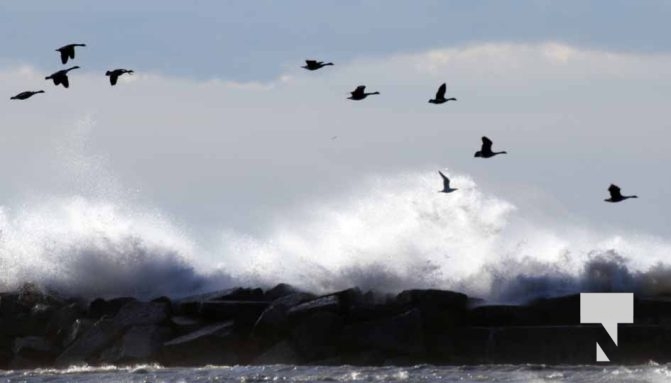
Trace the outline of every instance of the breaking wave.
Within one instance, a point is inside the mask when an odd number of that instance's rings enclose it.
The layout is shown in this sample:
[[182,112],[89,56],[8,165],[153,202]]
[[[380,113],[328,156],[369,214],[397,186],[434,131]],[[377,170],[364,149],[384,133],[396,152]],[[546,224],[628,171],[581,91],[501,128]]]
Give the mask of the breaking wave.
[[609,235],[578,227],[567,227],[560,222],[542,225],[524,219],[524,213],[505,201],[481,191],[473,180],[466,176],[452,174],[453,182],[460,190],[447,195],[436,191],[436,174],[432,173],[410,173],[370,179],[350,195],[306,205],[282,218],[267,235],[258,238],[225,230],[218,248],[203,249],[181,228],[155,211],[78,197],[46,200],[41,204],[0,209],[0,288],[13,288],[25,282],[33,282],[64,293],[88,296],[135,295],[140,296],[179,295],[235,285],[269,286],[283,281],[317,293],[356,286],[365,289],[393,292],[408,288],[436,288],[453,289],[496,301],[518,301],[537,297],[584,291],[635,291],[648,294],[671,293],[671,269],[663,263],[671,248],[669,243],[654,237]]

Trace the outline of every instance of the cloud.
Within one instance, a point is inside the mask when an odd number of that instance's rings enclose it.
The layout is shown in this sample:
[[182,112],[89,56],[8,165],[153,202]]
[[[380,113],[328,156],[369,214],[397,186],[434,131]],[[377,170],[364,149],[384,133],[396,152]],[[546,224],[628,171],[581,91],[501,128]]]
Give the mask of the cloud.
[[[84,70],[72,71],[70,89],[57,88],[43,79],[46,74],[24,64],[0,69],[0,81],[9,93],[43,88],[48,92],[24,102],[1,102],[0,108],[6,133],[0,137],[0,168],[7,186],[0,194],[4,201],[19,201],[29,194],[93,195],[102,198],[131,198],[159,208],[204,232],[225,226],[243,231],[262,231],[279,216],[323,195],[343,194],[368,175],[447,166],[472,176],[483,185],[523,208],[525,204],[542,203],[545,209],[533,209],[529,214],[567,214],[575,219],[668,234],[668,221],[658,213],[670,207],[663,191],[671,188],[670,181],[657,177],[655,167],[671,159],[665,143],[669,139],[666,112],[671,86],[671,56],[636,54],[589,50],[555,42],[537,44],[487,43],[384,56],[362,57],[314,72],[306,72],[294,62],[274,81],[233,82],[226,79],[195,80],[142,72],[123,77],[117,87],[110,87],[104,74]],[[609,182],[620,182],[624,189],[646,196],[635,203],[607,210],[600,204]],[[506,159],[475,163],[472,156],[484,134],[494,139],[495,145],[512,153]],[[441,82],[448,82],[448,94],[460,100],[440,107],[426,103]],[[382,94],[359,103],[346,100],[349,91],[361,83]],[[77,147],[71,137],[81,133],[76,124],[85,116],[94,121]],[[73,170],[72,161],[95,162],[85,172]],[[69,146],[85,156],[62,155]],[[630,221],[617,223],[623,215]],[[113,184],[102,181],[113,176]]]

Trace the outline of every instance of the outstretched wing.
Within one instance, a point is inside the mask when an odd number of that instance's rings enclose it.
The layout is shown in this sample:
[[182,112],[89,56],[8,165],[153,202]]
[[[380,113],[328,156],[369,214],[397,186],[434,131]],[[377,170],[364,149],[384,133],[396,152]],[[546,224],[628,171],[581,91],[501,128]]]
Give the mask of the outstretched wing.
[[613,184],[611,184],[608,189],[609,192],[611,196],[611,198],[616,199],[617,199],[622,197],[620,188],[617,186]]
[[315,60],[305,60],[306,64],[309,66],[313,66],[317,64],[317,61]]
[[439,173],[441,176],[443,180],[444,188],[444,190],[449,190],[450,188],[450,182],[449,178],[444,175],[440,170]]
[[74,46],[70,46],[68,50],[69,56],[72,59],[76,58],[75,57],[75,48]]
[[66,88],[69,88],[69,80],[67,76],[63,76],[61,80],[61,84]]
[[365,86],[363,85],[359,85],[352,93],[351,91],[352,95],[363,95],[365,91]]
[[62,64],[66,64],[68,60],[68,54],[66,50],[62,48],[61,47],[60,54]]
[[119,75],[120,74],[112,73],[110,76],[110,83],[112,86],[116,85]]
[[488,137],[484,136],[482,138],[482,151],[484,152],[488,152],[492,150],[492,145],[493,143]]
[[436,99],[443,99],[445,95],[446,91],[446,85],[444,82],[438,89],[437,93],[436,94]]

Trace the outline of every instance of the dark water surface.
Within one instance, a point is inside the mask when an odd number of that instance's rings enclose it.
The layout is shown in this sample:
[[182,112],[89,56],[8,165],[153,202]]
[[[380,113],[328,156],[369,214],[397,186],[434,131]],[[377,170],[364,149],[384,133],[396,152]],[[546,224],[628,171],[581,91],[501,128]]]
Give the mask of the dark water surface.
[[671,381],[671,371],[668,365],[650,364],[646,365],[630,366],[548,366],[526,365],[470,366],[458,366],[440,367],[424,365],[409,367],[294,366],[288,365],[185,368],[165,368],[150,365],[125,368],[109,367],[92,368],[84,367],[59,370],[0,371],[0,382],[156,382],[334,382],[658,382]]

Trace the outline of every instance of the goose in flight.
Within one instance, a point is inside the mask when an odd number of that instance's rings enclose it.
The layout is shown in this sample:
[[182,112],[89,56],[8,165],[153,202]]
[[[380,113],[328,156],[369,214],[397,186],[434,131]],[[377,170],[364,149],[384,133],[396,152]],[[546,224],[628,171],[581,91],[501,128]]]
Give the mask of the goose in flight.
[[331,62],[325,63],[321,61],[313,60],[305,60],[306,64],[306,65],[301,67],[307,70],[314,71],[319,69],[325,66],[331,66],[335,65]]
[[608,190],[610,194],[610,198],[604,200],[607,202],[610,202],[614,203],[623,201],[630,198],[638,198],[638,195],[624,196],[621,193],[620,187],[617,186],[613,184],[611,184],[608,189]]
[[114,69],[114,70],[106,72],[106,76],[110,76],[110,82],[111,86],[117,85],[116,84],[118,79],[121,75],[126,74],[133,74],[134,72],[133,70],[121,69]]
[[450,179],[444,175],[440,170],[439,173],[443,180],[443,190],[439,191],[439,192],[446,193],[450,193],[454,191],[458,190],[458,189],[450,187]]
[[69,86],[69,81],[67,73],[72,70],[77,68],[78,70],[79,66],[74,66],[70,68],[58,71],[44,78],[47,80],[51,79],[54,83],[57,86],[61,84],[66,88],[70,87]]
[[379,95],[380,93],[378,92],[366,93],[365,90],[366,87],[363,85],[359,85],[355,90],[351,92],[351,96],[347,98],[353,100],[362,100],[366,98],[367,96],[372,95]]
[[485,158],[489,158],[499,154],[507,154],[507,152],[506,151],[494,152],[492,150],[492,146],[493,142],[488,138],[484,135],[482,138],[482,145],[481,150],[476,152],[474,156],[477,157]]
[[44,90],[41,90],[37,91],[25,91],[18,94],[10,98],[12,100],[25,100],[31,97],[36,94],[42,93],[46,93],[45,92]]
[[60,54],[62,63],[62,64],[66,64],[69,58],[70,59],[74,59],[75,57],[75,47],[84,47],[87,45],[85,44],[80,44],[76,43],[78,44],[69,44],[55,50],[61,53]]
[[457,99],[453,97],[451,98],[445,98],[446,89],[446,85],[444,82],[438,89],[438,90],[434,99],[431,99],[427,102],[435,104],[440,104],[444,103],[448,101],[457,101]]

